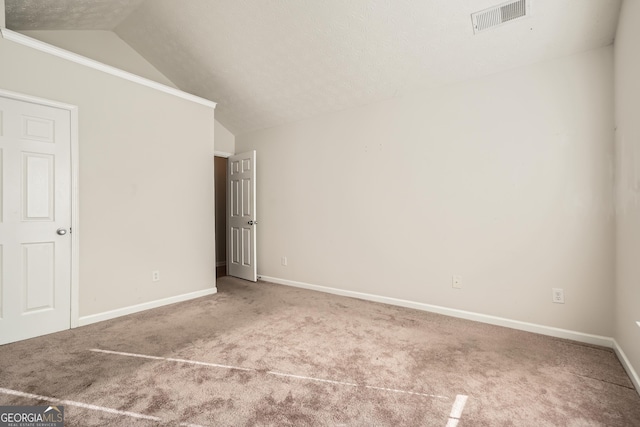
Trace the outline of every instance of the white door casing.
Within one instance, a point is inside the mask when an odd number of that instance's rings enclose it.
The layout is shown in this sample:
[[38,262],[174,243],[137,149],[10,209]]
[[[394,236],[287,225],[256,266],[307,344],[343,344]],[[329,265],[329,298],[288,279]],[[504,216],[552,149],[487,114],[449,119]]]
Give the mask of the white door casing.
[[256,150],[231,156],[228,158],[227,179],[228,190],[227,239],[228,245],[227,264],[227,271],[228,275],[252,281],[257,281],[256,242]]
[[33,102],[28,97],[1,91],[0,97],[0,344],[42,335],[70,328],[72,324],[72,308],[77,313],[77,304],[72,304],[72,236],[71,238],[74,177],[71,159],[72,139],[76,136],[71,125],[76,113],[74,108],[64,108]]

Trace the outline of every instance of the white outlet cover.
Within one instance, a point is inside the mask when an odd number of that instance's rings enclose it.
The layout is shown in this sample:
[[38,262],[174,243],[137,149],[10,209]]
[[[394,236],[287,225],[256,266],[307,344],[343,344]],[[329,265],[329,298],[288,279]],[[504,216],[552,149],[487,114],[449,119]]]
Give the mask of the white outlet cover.
[[564,304],[564,290],[561,288],[552,288],[552,302]]

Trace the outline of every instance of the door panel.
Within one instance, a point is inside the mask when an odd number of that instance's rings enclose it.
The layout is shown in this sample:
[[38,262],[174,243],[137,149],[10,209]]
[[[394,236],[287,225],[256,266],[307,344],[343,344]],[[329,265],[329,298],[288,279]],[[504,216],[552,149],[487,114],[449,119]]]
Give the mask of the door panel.
[[230,246],[231,260],[230,262],[233,264],[240,264],[240,251],[239,253],[241,247],[240,242],[240,229],[232,227],[231,230]]
[[20,340],[70,328],[71,268],[71,239],[69,234],[59,235],[55,232],[60,228],[68,230],[71,224],[71,124],[70,111],[7,98],[0,96],[0,164],[2,181],[0,187],[0,344]]
[[54,120],[40,117],[34,117],[23,115],[21,121],[23,122],[21,139],[53,143],[54,143]]
[[23,283],[25,307],[23,313],[39,310],[54,308],[54,260],[55,248],[53,243],[31,243],[22,245],[23,253],[22,262],[24,273],[22,277]]
[[52,155],[28,153],[23,153],[23,175],[22,180],[23,200],[26,205],[23,210],[23,221],[53,221],[53,210],[54,170],[53,172],[54,158]]
[[256,173],[255,169],[256,159],[256,152],[252,151],[229,157],[228,178],[228,240],[229,244],[228,263],[228,274],[237,277],[257,282],[256,247],[256,208],[255,204],[256,196],[255,190],[256,186]]
[[242,257],[242,267],[250,267],[252,264],[252,259],[251,255],[252,243],[251,229],[245,228],[242,231],[243,240],[242,238],[242,248],[243,252]]
[[253,209],[252,202],[253,191],[252,186],[252,179],[242,179],[242,193],[241,191],[242,197],[242,217],[247,218],[252,216]]

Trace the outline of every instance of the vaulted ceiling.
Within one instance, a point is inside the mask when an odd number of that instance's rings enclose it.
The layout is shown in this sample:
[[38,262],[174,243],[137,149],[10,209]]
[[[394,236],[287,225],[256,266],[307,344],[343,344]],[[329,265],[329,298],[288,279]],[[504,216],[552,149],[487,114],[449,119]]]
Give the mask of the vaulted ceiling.
[[417,91],[446,85],[611,44],[614,39],[621,0],[533,0],[532,15],[474,36],[470,13],[500,4],[502,0],[93,0],[5,0],[7,27],[13,30],[112,30],[184,91],[218,102],[216,118],[234,133],[238,134],[362,105]]

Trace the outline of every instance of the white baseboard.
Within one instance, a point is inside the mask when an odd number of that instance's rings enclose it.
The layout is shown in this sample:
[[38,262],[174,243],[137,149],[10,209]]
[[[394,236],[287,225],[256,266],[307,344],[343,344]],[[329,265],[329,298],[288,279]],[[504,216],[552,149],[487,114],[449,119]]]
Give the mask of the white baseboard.
[[637,392],[640,394],[640,378],[636,372],[628,359],[620,346],[614,338],[614,349],[620,361],[633,383]]
[[171,304],[205,296],[212,295],[217,293],[217,287],[175,296],[140,304],[135,305],[87,316],[83,316],[79,318],[78,326],[83,326],[139,312]]
[[626,372],[629,376],[636,390],[640,395],[640,378],[620,346],[614,338],[589,334],[509,319],[472,312],[416,302],[371,294],[345,290],[266,276],[259,276],[259,280],[295,287],[307,289],[365,300],[383,303],[451,316],[484,323],[560,338],[568,339],[589,344],[597,345],[613,349]]
[[265,276],[260,276],[261,280],[278,284],[307,289],[344,296],[420,310],[505,327],[560,338],[611,348],[615,348],[615,342],[613,338],[546,326],[504,318],[456,309],[399,299],[371,294],[345,290]]

